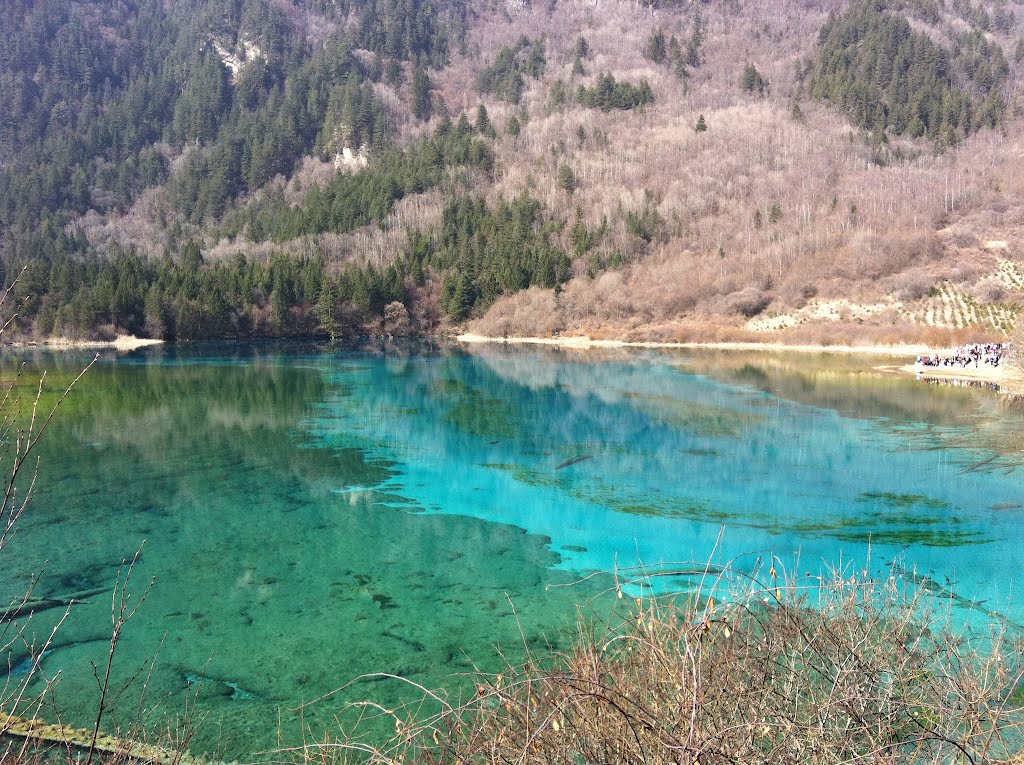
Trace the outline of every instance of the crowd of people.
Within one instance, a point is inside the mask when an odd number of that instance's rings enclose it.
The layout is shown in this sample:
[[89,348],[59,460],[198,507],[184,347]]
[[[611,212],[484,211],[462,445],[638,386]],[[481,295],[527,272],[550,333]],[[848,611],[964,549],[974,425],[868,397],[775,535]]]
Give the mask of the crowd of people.
[[976,368],[983,364],[988,364],[998,368],[1008,350],[1008,346],[1003,343],[986,343],[984,344],[970,344],[957,349],[952,356],[935,355],[925,356],[918,356],[916,361],[917,365],[927,367],[954,367],[967,368],[972,366]]

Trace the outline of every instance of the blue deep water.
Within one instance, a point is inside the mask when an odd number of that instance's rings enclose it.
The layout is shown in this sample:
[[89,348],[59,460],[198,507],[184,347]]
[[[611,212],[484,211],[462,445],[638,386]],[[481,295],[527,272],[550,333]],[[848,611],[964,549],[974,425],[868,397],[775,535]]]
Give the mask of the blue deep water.
[[[155,728],[191,709],[204,719],[191,749],[230,758],[251,757],[332,726],[349,701],[368,698],[388,706],[402,703],[410,688],[377,672],[406,676],[429,687],[471,688],[469,673],[570,644],[580,602],[599,616],[617,580],[630,595],[691,589],[690,569],[709,560],[754,573],[773,563],[797,575],[852,570],[928,583],[969,626],[1022,624],[1023,413],[1012,401],[989,391],[928,385],[874,369],[886,360],[837,356],[701,351],[575,351],[497,346],[455,347],[438,342],[327,347],[281,345],[162,348],[99,360],[63,405],[41,444],[37,490],[12,542],[0,553],[3,597],[80,598],[40,662],[46,677],[60,676],[53,698],[71,723],[89,724],[98,694],[90,663],[102,666],[109,648],[110,597],[121,563],[142,549],[130,588],[138,599],[153,584],[117,649],[114,679],[124,684],[145,668],[110,714],[110,727],[139,715]],[[6,380],[25,361],[25,381],[47,368],[51,389],[74,376],[85,358],[46,355],[6,361]],[[63,610],[41,611],[7,653],[14,681]]]

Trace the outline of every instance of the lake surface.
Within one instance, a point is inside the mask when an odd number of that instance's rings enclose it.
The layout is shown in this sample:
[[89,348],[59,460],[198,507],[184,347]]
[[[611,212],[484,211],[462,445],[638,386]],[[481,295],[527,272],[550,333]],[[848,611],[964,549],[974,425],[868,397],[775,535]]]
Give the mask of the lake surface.
[[[204,720],[190,749],[231,759],[253,756],[327,727],[352,700],[369,699],[391,707],[411,696],[408,685],[362,674],[384,671],[457,693],[472,689],[472,668],[494,671],[531,653],[570,646],[579,602],[587,616],[612,620],[614,576],[581,577],[619,566],[626,593],[691,589],[693,576],[638,577],[627,569],[641,563],[651,572],[679,571],[662,563],[725,562],[752,572],[776,557],[787,571],[816,575],[831,567],[924,578],[971,625],[1024,623],[1021,529],[1024,518],[1024,417],[1017,406],[991,392],[924,384],[871,370],[885,360],[727,352],[576,352],[547,349],[394,344],[332,349],[303,345],[160,348],[100,360],[63,405],[40,448],[41,465],[35,498],[0,561],[0,594],[10,602],[38,575],[35,596],[58,597],[110,588],[123,561],[143,549],[130,587],[137,600],[154,581],[145,603],[126,629],[114,663],[115,687],[128,682],[148,658],[157,657],[113,707],[111,722],[131,722],[142,708],[150,725],[165,724],[191,706]],[[73,610],[41,664],[47,676],[61,675],[54,699],[69,723],[91,725],[99,696],[90,661],[103,668],[109,646],[110,591],[89,596]],[[26,382],[47,368],[49,389],[71,380],[88,356],[27,356]],[[27,634],[42,634],[61,612],[38,613]],[[346,689],[304,709],[299,706],[350,683]],[[26,651],[17,647],[10,663],[23,666]],[[17,364],[8,358],[2,374],[11,380]]]

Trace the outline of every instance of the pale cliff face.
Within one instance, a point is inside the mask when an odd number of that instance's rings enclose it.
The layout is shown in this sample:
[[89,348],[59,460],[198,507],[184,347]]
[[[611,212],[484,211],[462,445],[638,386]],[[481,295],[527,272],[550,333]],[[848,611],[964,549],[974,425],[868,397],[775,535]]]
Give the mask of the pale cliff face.
[[236,43],[232,44],[226,40],[214,37],[210,40],[222,62],[231,72],[231,79],[233,84],[237,82],[242,72],[246,66],[259,59],[265,59],[264,52],[252,41],[242,34]]
[[357,170],[367,166],[369,158],[365,147],[361,147],[355,152],[351,147],[345,146],[340,153],[335,154],[334,164],[336,169],[344,169]]

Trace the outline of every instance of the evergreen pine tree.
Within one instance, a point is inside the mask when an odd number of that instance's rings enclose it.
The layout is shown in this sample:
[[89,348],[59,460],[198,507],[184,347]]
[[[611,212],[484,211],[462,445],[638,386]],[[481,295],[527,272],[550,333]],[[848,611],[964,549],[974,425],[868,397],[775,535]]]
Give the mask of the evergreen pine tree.
[[578,180],[576,175],[572,168],[564,164],[559,166],[558,171],[558,179],[557,177],[558,186],[568,193],[573,194],[578,187]]
[[449,273],[445,280],[446,284],[451,279],[450,297],[446,309],[450,317],[456,321],[462,321],[468,317],[474,301],[472,284],[468,275],[457,266],[455,271]]
[[754,64],[748,62],[741,77],[741,87],[748,93],[756,93],[763,96],[768,84],[762,77],[760,73]]
[[656,64],[661,65],[665,60],[667,55],[665,34],[660,29],[651,35],[646,44],[643,51],[644,57]]
[[700,47],[703,43],[703,21],[699,16],[695,19],[692,34],[687,46],[686,57],[685,63],[688,67],[695,68],[699,67],[701,63]]
[[325,277],[322,284],[320,294],[317,301],[317,314],[322,330],[327,333],[332,342],[337,338],[340,328],[335,315],[335,310],[337,302],[337,295],[336,286],[333,280]]
[[533,79],[537,79],[543,76],[546,64],[545,47],[542,39],[536,39],[532,45],[528,59],[525,68],[526,73]]
[[488,112],[485,105],[481,104],[478,106],[476,119],[474,127],[481,134],[492,139],[496,137],[496,133],[491,123]]
[[412,85],[412,103],[414,116],[421,120],[428,120],[432,114],[431,85],[429,77],[422,64],[417,64],[414,70]]
[[144,324],[146,333],[150,338],[159,339],[164,339],[168,329],[166,312],[163,303],[163,299],[161,291],[157,285],[153,284],[147,292],[144,307]]

